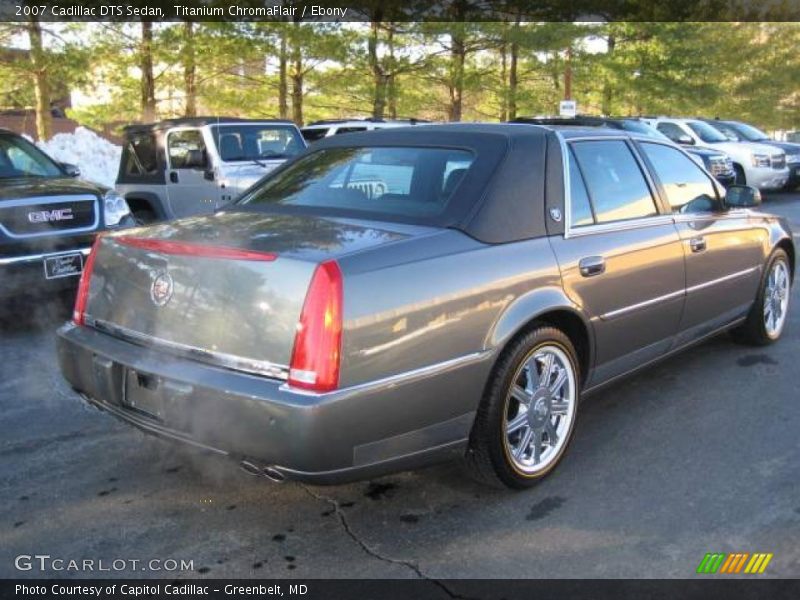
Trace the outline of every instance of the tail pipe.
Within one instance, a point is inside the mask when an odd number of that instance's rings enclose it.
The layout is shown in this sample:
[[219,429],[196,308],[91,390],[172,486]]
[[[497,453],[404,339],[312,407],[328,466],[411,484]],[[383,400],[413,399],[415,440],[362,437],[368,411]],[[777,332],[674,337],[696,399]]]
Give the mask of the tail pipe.
[[263,477],[274,483],[283,483],[286,478],[282,472],[276,468],[270,465],[260,465],[256,462],[250,459],[243,459],[238,463],[241,469],[249,474],[256,476]]

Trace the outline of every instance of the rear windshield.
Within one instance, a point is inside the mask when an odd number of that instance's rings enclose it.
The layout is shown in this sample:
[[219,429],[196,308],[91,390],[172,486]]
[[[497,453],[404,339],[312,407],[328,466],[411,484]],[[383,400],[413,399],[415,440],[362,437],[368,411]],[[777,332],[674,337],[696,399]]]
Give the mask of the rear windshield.
[[283,170],[266,179],[242,198],[239,204],[250,205],[275,205],[344,210],[416,219],[438,216],[445,211],[459,184],[473,163],[474,157],[471,152],[458,149],[403,147],[333,147],[316,151],[301,158]]

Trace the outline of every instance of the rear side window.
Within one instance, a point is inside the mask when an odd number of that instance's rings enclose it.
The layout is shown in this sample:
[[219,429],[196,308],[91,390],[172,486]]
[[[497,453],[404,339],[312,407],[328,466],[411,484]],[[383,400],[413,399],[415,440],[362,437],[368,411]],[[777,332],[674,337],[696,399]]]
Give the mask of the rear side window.
[[571,202],[570,203],[570,218],[572,227],[576,227],[593,224],[594,218],[587,190],[583,178],[571,149],[568,154],[568,165],[570,181]]
[[706,174],[690,159],[676,149],[661,144],[641,143],[641,147],[653,166],[652,167],[662,185],[671,208],[674,213],[693,213],[714,211],[719,207],[715,188]]
[[313,128],[309,129],[302,129],[301,133],[304,139],[308,142],[312,142],[317,141],[325,137],[328,130],[327,128]]
[[128,140],[127,147],[127,159],[125,163],[125,174],[135,176],[152,175],[158,171],[157,157],[155,140],[153,134],[145,134],[132,137]]
[[442,148],[390,147],[357,147],[353,148],[328,148],[306,155],[266,180],[257,188],[242,198],[241,203],[247,205],[265,204],[350,210],[379,213],[404,217],[422,217],[439,215],[444,211],[462,179],[470,169],[474,157],[469,151]]
[[340,127],[335,131],[335,135],[345,134],[349,133],[362,132],[368,129],[365,127],[356,126],[354,127]]
[[627,144],[622,140],[574,142],[572,148],[584,180],[597,223],[605,223],[652,216],[657,214],[656,206],[643,174]]

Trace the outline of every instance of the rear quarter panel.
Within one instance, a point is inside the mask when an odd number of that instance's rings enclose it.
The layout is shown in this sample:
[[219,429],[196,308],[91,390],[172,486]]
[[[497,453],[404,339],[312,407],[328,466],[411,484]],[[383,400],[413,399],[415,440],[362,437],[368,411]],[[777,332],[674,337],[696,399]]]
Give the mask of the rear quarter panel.
[[517,310],[536,289],[560,290],[560,275],[547,238],[495,245],[482,244],[457,231],[449,230],[431,236],[389,244],[368,253],[347,257],[340,261],[344,274],[344,326],[341,381],[343,387],[381,379],[479,352],[494,354],[513,333],[533,316],[534,304],[526,303],[523,309]]

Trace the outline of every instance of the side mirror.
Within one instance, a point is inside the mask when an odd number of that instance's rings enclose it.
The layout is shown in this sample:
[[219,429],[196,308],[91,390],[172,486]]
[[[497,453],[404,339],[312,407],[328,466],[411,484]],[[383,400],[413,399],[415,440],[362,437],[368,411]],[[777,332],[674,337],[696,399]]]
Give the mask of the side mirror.
[[677,139],[677,143],[683,145],[695,145],[695,140],[690,136],[686,134],[680,134]]
[[732,185],[727,190],[724,201],[727,208],[750,208],[759,206],[762,201],[761,195],[759,190],[751,186],[743,185]]
[[189,169],[205,170],[207,166],[207,162],[204,150],[196,149],[194,150],[188,150],[185,159],[184,168]]
[[80,176],[81,172],[78,166],[73,164],[61,162],[59,165],[67,176],[76,178]]

